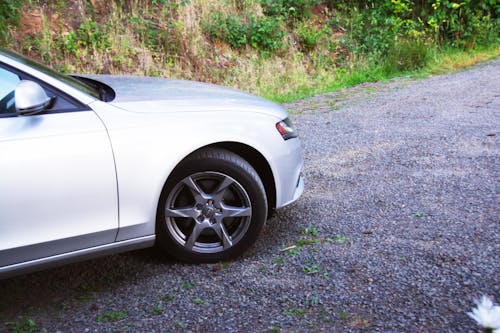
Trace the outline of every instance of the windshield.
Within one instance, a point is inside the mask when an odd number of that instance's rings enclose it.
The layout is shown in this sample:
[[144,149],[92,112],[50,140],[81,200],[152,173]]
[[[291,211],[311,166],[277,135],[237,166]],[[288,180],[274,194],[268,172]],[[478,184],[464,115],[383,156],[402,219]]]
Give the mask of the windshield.
[[4,49],[0,49],[0,53],[8,57],[21,63],[31,67],[38,71],[48,75],[57,79],[74,88],[95,98],[100,99],[100,95],[99,90],[84,83],[70,76],[59,73],[50,68],[43,65],[28,58],[22,56],[18,54]]

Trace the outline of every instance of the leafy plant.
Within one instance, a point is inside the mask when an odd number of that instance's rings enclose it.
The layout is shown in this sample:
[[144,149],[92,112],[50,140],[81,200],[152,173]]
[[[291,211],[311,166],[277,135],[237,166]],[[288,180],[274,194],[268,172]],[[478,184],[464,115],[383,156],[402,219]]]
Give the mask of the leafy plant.
[[302,233],[305,235],[310,235],[314,237],[316,237],[318,235],[318,231],[316,227],[307,227],[303,229]]
[[23,318],[21,317],[18,321],[14,322],[6,322],[7,326],[12,333],[32,333],[37,331],[38,329],[36,322],[32,319],[28,318]]
[[163,312],[164,311],[164,307],[160,304],[157,305],[152,307],[151,309],[151,313],[155,315],[161,315]]
[[389,50],[386,57],[384,66],[387,72],[398,72],[421,68],[425,65],[428,56],[429,46],[418,40],[411,41],[406,39],[402,40],[398,40]]
[[351,238],[341,235],[337,235],[335,238],[335,242],[342,244],[347,242],[351,241]]
[[296,20],[300,21],[311,16],[311,13],[313,6],[321,2],[317,0],[261,0],[260,2],[263,9],[264,14],[268,16],[282,17],[288,20]]
[[412,212],[412,217],[421,218],[419,217],[424,217],[428,216],[428,214],[424,212],[418,211]]
[[282,267],[284,263],[283,258],[279,257],[275,257],[274,259],[273,257],[272,264],[273,264],[277,266],[279,268],[281,268]]
[[179,328],[183,329],[187,328],[187,324],[184,323],[180,321],[179,321],[177,322],[176,322],[175,326]]
[[249,26],[242,17],[236,16],[229,16],[223,13],[212,13],[209,23],[205,24],[205,28],[213,39],[228,43],[232,48],[240,48],[248,43],[248,32]]
[[252,47],[262,50],[271,52],[275,51],[279,49],[283,46],[283,38],[286,34],[284,31],[280,20],[273,18],[264,16],[256,19],[252,17],[250,21],[251,25],[249,31],[249,40]]
[[199,305],[208,305],[208,302],[198,297],[197,297],[193,299],[193,303]]
[[321,299],[317,296],[313,296],[311,297],[309,299],[309,297],[305,300],[305,304],[309,307],[317,306],[317,305],[321,304]]
[[0,18],[1,16],[0,25],[0,43],[5,42],[9,37],[9,25],[17,25],[19,21],[20,17],[21,6],[25,3],[25,0],[0,0]]
[[107,32],[108,27],[104,25],[100,25],[91,18],[88,18],[85,22],[81,24],[77,30],[68,33],[59,40],[59,43],[66,52],[73,55],[80,56],[82,47],[95,51],[104,51],[109,49],[111,45]]
[[194,284],[193,284],[189,282],[184,281],[183,283],[182,281],[181,287],[182,289],[189,290],[194,288]]
[[304,316],[307,312],[307,310],[302,308],[292,307],[289,309],[284,311],[284,314],[289,317],[299,317]]
[[324,29],[319,29],[311,23],[305,22],[301,22],[298,27],[295,33],[298,41],[303,51],[309,52],[316,48],[319,43],[321,38],[325,33]]
[[107,312],[99,316],[98,316],[97,320],[100,322],[116,322],[124,319],[128,316],[127,312],[123,310],[119,311],[112,310],[112,311]]
[[282,38],[286,35],[279,19],[264,16],[257,18],[251,15],[247,16],[233,16],[222,13],[213,13],[210,18],[209,22],[204,24],[204,28],[213,40],[224,42],[235,48],[241,48],[248,45],[263,51],[273,52],[281,48],[283,44]]
[[319,272],[321,268],[320,266],[316,264],[311,264],[313,265],[304,265],[302,266],[302,270],[305,274],[310,275],[311,275],[315,274]]

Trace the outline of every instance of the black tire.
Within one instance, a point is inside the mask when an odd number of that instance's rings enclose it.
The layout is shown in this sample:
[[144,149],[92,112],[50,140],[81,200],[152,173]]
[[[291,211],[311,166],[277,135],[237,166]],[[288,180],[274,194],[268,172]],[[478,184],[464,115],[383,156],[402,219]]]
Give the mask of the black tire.
[[267,200],[263,184],[254,168],[245,160],[232,152],[222,149],[211,148],[194,153],[183,161],[174,171],[166,183],[160,198],[157,217],[157,235],[158,245],[170,255],[177,259],[193,263],[225,261],[239,256],[255,242],[262,229],[267,217]]

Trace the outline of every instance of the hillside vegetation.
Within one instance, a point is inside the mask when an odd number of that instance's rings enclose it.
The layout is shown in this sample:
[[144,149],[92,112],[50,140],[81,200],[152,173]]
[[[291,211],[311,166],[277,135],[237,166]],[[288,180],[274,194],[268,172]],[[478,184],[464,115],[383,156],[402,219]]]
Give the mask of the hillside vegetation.
[[465,0],[458,2],[447,0],[414,1],[410,0],[208,0],[38,0],[0,0],[0,44],[42,61],[64,72],[88,72],[160,76],[191,79],[228,85],[278,100],[284,100],[366,81],[384,78],[427,66],[443,54],[468,53],[477,54],[478,50],[487,50],[487,57],[500,54],[498,27],[500,10],[496,0]]

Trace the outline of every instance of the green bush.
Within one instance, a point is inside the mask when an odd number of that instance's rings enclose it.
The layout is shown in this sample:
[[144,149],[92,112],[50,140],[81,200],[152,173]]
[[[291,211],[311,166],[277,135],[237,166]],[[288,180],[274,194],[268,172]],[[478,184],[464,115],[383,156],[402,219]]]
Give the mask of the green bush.
[[321,2],[322,1],[316,0],[261,0],[260,2],[263,9],[264,15],[272,17],[282,17],[288,20],[296,20],[300,21],[311,16],[311,11],[313,6]]
[[252,18],[251,16],[250,21],[249,38],[251,46],[255,48],[260,50],[273,52],[279,50],[283,45],[283,38],[286,34],[281,24],[280,20],[275,18],[263,16],[257,19]]
[[302,50],[306,52],[309,52],[316,48],[321,38],[325,34],[324,30],[316,28],[315,26],[311,24],[306,22],[302,22],[298,27],[295,34],[300,45]]
[[227,43],[234,48],[240,48],[248,43],[248,32],[249,26],[240,16],[227,16],[222,13],[213,13],[210,18],[210,22],[204,25],[205,30],[208,32],[212,39]]
[[429,45],[427,45],[421,41],[415,40],[403,40],[395,42],[393,46],[388,51],[384,65],[386,72],[394,73],[425,67],[429,49]]
[[251,46],[262,51],[273,52],[281,48],[283,44],[283,39],[285,32],[279,18],[269,17],[264,16],[257,18],[253,16],[239,17],[241,16],[228,16],[222,13],[214,13],[210,18],[210,22],[204,24],[204,28],[212,39],[227,43],[234,48],[241,48],[247,45]]
[[20,16],[20,10],[25,0],[0,0],[0,43],[6,42],[9,38],[9,25],[15,25],[19,22]]
[[100,26],[90,18],[79,26],[78,30],[72,31],[58,40],[64,51],[70,54],[79,56],[81,48],[85,48],[97,50],[106,50],[110,48],[111,44],[107,34],[108,27],[105,25]]
[[397,38],[430,38],[440,45],[448,45],[456,47],[473,47],[477,45],[487,45],[498,42],[498,30],[500,8],[497,4],[497,0],[464,0],[457,2],[450,0],[417,1],[409,0],[347,0],[339,1],[327,0],[326,4],[337,13],[331,23],[335,27],[345,28],[346,32],[353,43],[353,52],[380,54],[385,54]]

